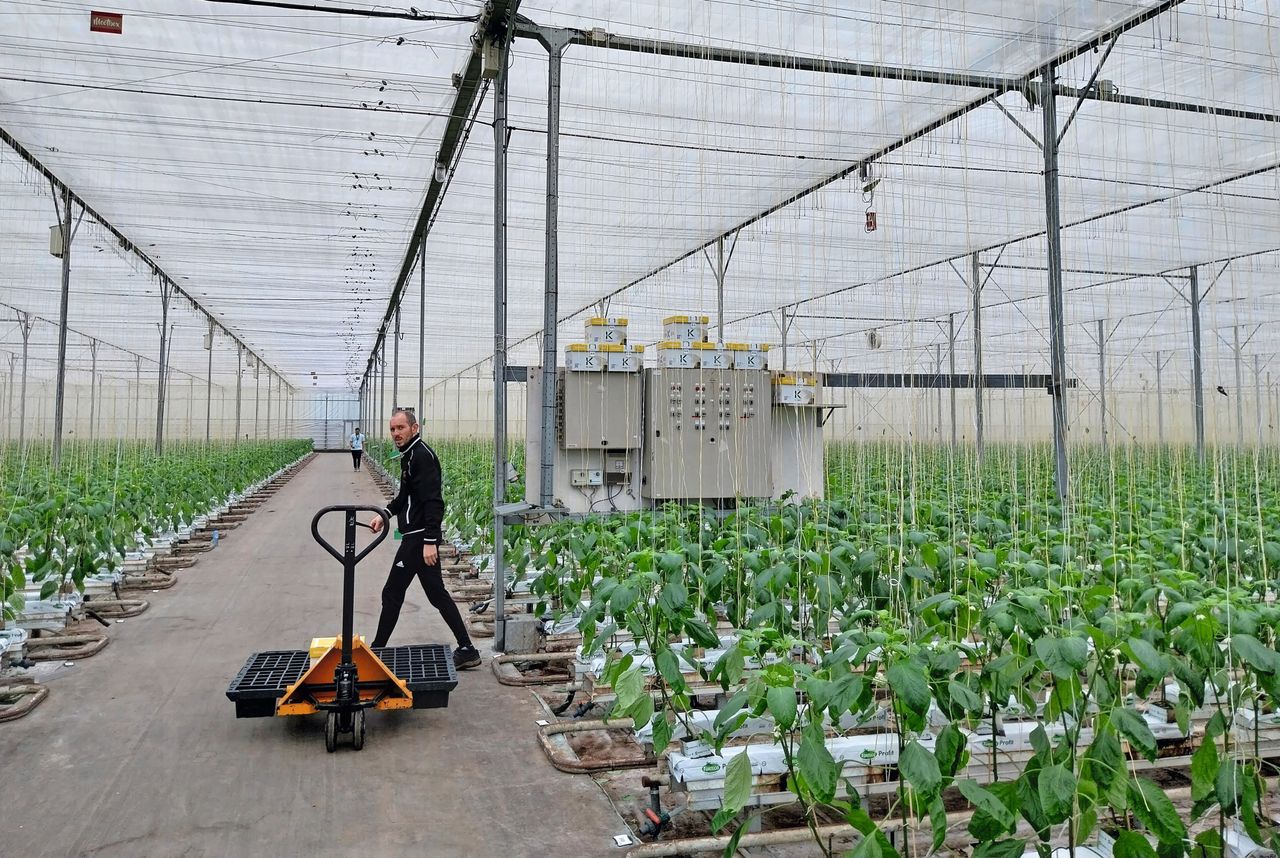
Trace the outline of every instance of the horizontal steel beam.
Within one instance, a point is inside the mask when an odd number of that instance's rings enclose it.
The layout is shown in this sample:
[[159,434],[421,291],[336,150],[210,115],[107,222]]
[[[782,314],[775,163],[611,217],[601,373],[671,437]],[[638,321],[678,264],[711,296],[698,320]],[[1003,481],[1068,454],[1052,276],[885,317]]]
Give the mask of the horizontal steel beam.
[[[921,389],[949,388],[970,389],[974,387],[974,378],[973,374],[893,373],[828,373],[823,375],[824,386],[830,388],[888,388]],[[1051,383],[1051,376],[1044,374],[988,374],[982,376],[983,387],[987,389],[1047,389]],[[527,382],[529,367],[521,365],[507,365],[505,378],[507,382]],[[1077,379],[1068,379],[1067,386],[1073,388],[1078,386]]]
[[[726,46],[701,45],[612,34],[600,29],[586,31],[575,28],[557,29],[570,44],[657,56],[668,56],[723,63],[761,67],[773,67],[799,71],[874,78],[1002,91],[1021,88],[1023,82],[1021,78],[883,65],[734,48]],[[517,21],[516,37],[543,40],[550,29],[522,17]]]
[[[948,389],[973,389],[975,376],[967,373],[854,373],[828,373],[823,376],[825,387],[832,388]],[[1051,375],[1044,374],[1015,374],[983,373],[981,386],[986,389],[1048,389],[1052,383]],[[1077,378],[1067,379],[1067,387],[1074,388],[1078,386]]]
[[[994,95],[1017,90],[1034,102],[1037,96],[1028,89],[1029,76],[1005,76],[859,62],[801,55],[759,51],[716,45],[703,45],[614,34],[598,28],[588,31],[575,28],[554,29],[568,44],[658,56],[669,56],[701,61],[845,76],[861,77],[986,90]],[[1218,105],[1104,92],[1095,86],[1081,88],[1055,84],[1055,94],[1084,101],[1100,101],[1139,107],[1266,122],[1280,122],[1280,115],[1268,111],[1233,108]],[[552,30],[520,16],[516,26],[516,37],[545,41]],[[1161,4],[1161,12],[1176,4]]]

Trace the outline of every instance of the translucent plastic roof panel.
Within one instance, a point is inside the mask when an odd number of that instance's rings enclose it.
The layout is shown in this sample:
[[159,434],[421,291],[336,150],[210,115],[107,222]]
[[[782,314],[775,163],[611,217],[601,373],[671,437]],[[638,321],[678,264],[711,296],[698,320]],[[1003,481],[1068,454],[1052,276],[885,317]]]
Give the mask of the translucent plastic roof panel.
[[[611,2],[529,0],[518,11],[538,25],[603,31],[563,53],[558,216],[560,340],[577,339],[583,316],[603,311],[631,318],[634,341],[655,342],[663,315],[684,311],[716,312],[715,239],[726,232],[725,338],[779,343],[782,307],[789,312],[792,352],[856,369],[931,366],[952,313],[966,339],[971,252],[986,277],[984,331],[991,367],[1045,366],[1047,315],[1044,161],[1038,138],[1043,110],[1018,91],[969,110],[986,90],[608,50],[606,34],[1018,79],[1154,7],[1152,3],[974,1],[966,4],[714,0]],[[126,0],[124,36],[88,34],[86,6],[10,0],[0,43],[11,63],[0,79],[1,122],[239,334],[295,379],[315,370],[335,384],[358,379],[400,269],[456,93],[449,77],[468,62],[472,23],[383,20],[197,2]],[[1192,265],[1217,284],[1204,305],[1216,362],[1222,331],[1276,321],[1276,261],[1280,253],[1280,137],[1274,117],[1212,116],[1195,105],[1280,112],[1280,32],[1270,0],[1225,5],[1188,1],[1059,68],[1059,83],[1082,87],[1096,69],[1110,92],[1160,103],[1085,100],[1061,142],[1059,181],[1069,354],[1074,374],[1088,375],[1090,324],[1116,321],[1115,343],[1142,354],[1169,343],[1185,349],[1186,307],[1174,288]],[[402,307],[401,376],[416,371],[418,319],[425,318],[426,376],[442,379],[492,355],[494,160],[492,89],[485,85],[469,137],[426,240],[426,313],[414,272]],[[507,184],[509,319],[513,363],[537,362],[545,278],[548,55],[540,43],[522,37],[513,44]],[[424,3],[426,13],[476,14],[480,2]],[[1056,100],[1060,124],[1077,106],[1066,94]],[[945,115],[962,116],[901,146]],[[872,350],[865,335],[875,327],[884,342]],[[853,168],[874,155],[865,180]]]
[[246,7],[218,6],[193,0],[160,3],[128,0],[111,5],[125,17],[121,35],[89,32],[89,7],[81,3],[8,0],[0,46],[7,60],[0,80],[1,124],[281,372],[297,381],[314,370],[339,387],[362,361],[384,308],[393,273],[399,270],[455,92],[449,76],[466,62],[472,24],[391,20]]
[[610,33],[689,43],[744,47],[752,50],[941,70],[962,70],[1015,75],[1025,73],[1146,8],[1149,4],[1114,2],[1028,2],[1024,0],[982,0],[964,3],[962,9],[926,2],[821,2],[817,0],[708,0],[674,3],[661,0],[615,3],[575,0],[568,2],[534,1],[521,4],[521,13],[539,24],[587,29],[599,27]]

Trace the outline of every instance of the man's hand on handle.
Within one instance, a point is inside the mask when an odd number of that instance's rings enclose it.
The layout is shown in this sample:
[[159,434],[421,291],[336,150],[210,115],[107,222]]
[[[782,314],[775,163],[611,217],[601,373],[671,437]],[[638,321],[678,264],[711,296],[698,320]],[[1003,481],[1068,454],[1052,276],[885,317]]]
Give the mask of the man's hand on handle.
[[436,565],[439,561],[439,555],[438,546],[433,544],[426,544],[423,548],[423,554],[424,562],[429,566]]
[[376,516],[370,520],[369,529],[375,534],[381,531],[383,524],[382,516]]

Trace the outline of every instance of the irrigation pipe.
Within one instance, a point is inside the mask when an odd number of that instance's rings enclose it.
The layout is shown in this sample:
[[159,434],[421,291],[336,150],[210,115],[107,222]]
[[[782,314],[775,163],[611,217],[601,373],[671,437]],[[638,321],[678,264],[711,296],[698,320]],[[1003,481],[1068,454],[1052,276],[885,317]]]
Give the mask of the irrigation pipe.
[[570,758],[560,753],[561,748],[573,751],[566,739],[556,739],[572,733],[587,732],[597,730],[636,729],[632,718],[619,718],[607,721],[600,719],[551,723],[539,728],[539,740],[549,760],[558,770],[574,774],[588,774],[605,771],[648,766],[656,764],[656,758],[646,751],[643,759],[627,764],[604,761],[596,763],[587,763],[576,757]]
[[556,652],[554,653],[508,654],[495,657],[491,660],[491,668],[499,683],[510,686],[525,686],[548,685],[564,681],[567,677],[562,674],[549,676],[525,677],[514,665],[522,663],[573,663],[577,657],[576,652]]
[[[626,852],[627,858],[660,858],[664,856],[680,856],[701,852],[722,852],[730,842],[732,835],[691,838],[647,843]],[[746,834],[739,841],[738,848],[789,844],[812,840],[815,834],[808,828],[796,828],[784,830]],[[820,825],[817,829],[818,839],[825,840],[831,838],[860,835],[856,829],[847,824]],[[901,825],[896,823],[880,830],[885,831]]]
[[28,658],[33,661],[76,660],[86,658],[96,654],[109,644],[110,638],[105,635],[74,634],[40,638],[29,638],[26,644],[29,651]]
[[84,607],[87,613],[91,611],[109,619],[127,618],[139,615],[149,608],[149,601],[142,599],[122,599],[100,600],[92,599],[84,602]]
[[35,684],[21,684],[17,685],[0,685],[0,696],[9,696],[18,695],[20,702],[16,701],[0,709],[0,722],[15,720],[26,715],[42,702],[49,695],[49,690],[46,686]]

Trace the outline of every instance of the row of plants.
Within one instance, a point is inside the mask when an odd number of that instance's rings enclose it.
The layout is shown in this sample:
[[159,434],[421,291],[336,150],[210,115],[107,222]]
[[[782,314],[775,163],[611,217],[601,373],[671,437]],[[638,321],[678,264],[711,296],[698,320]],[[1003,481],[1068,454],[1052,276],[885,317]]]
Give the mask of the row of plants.
[[[688,723],[695,683],[717,683],[729,699],[703,737],[718,750],[747,718],[771,717],[788,766],[788,783],[816,834],[820,811],[840,814],[864,833],[857,856],[897,854],[826,748],[830,724],[887,706],[897,729],[899,788],[890,815],[932,831],[936,849],[946,836],[944,792],[959,792],[976,811],[968,827],[981,856],[1018,856],[1030,844],[1015,834],[1020,819],[1035,832],[1032,845],[1047,853],[1054,840],[1075,848],[1103,825],[1115,832],[1117,855],[1222,855],[1227,818],[1238,817],[1253,839],[1264,843],[1263,776],[1271,773],[1256,746],[1241,741],[1241,713],[1269,714],[1280,692],[1274,573],[1280,565],[1280,472],[1272,459],[1219,454],[1202,467],[1186,452],[1129,449],[1124,456],[1076,456],[1072,502],[1064,507],[1055,496],[1050,450],[1031,447],[989,449],[981,468],[968,452],[906,447],[834,447],[828,450],[830,499],[818,504],[746,506],[724,516],[686,506],[517,530],[509,551],[516,574],[529,576],[546,612],[579,616],[586,652],[605,647],[611,655],[601,680],[616,690],[614,714],[652,725],[657,748]],[[1190,766],[1192,812],[1185,820],[1159,785],[1127,764],[1132,755],[1155,760],[1159,744],[1139,708],[1162,705],[1180,728],[1204,733]],[[1038,720],[1030,762],[1016,771],[991,771],[989,785],[961,775],[975,749],[966,746],[980,726],[997,733],[1001,716],[1015,709]],[[735,821],[741,833],[752,784],[747,753],[732,757],[716,828]],[[713,659],[695,660],[696,676],[680,666],[693,653],[720,650],[726,626],[733,644]],[[639,650],[611,647],[616,629],[627,631]],[[1216,823],[1191,838],[1188,826],[1216,816]],[[929,729],[930,713],[941,713],[945,727]]]
[[23,592],[29,585],[40,584],[40,598],[46,599],[72,585],[82,589],[85,578],[102,570],[115,571],[127,553],[160,533],[177,530],[225,500],[301,457],[312,448],[309,441],[280,441],[174,444],[158,457],[148,443],[119,441],[112,444],[66,444],[60,468],[53,468],[48,449],[29,444],[21,451],[15,444],[0,449],[0,611],[0,619],[11,619],[24,608]]

